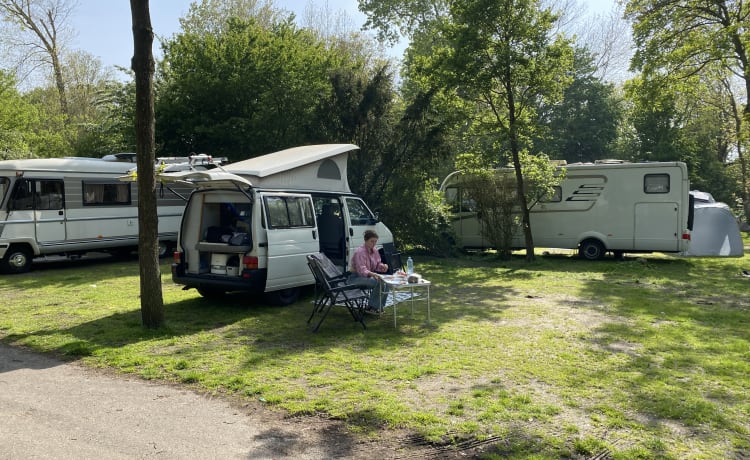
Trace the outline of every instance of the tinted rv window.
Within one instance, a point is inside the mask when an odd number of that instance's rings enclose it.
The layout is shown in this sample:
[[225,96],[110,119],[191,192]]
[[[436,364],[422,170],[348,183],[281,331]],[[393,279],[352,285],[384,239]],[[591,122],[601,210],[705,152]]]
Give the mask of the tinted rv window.
[[268,196],[264,198],[268,215],[268,219],[270,228],[314,227],[315,225],[311,200],[306,197]]
[[42,210],[55,210],[62,209],[63,205],[63,182],[60,180],[32,180],[22,179],[17,182],[11,199],[10,206],[10,210],[29,210],[33,209]]
[[648,174],[644,176],[644,193],[650,194],[669,193],[670,189],[670,179],[668,174]]
[[127,205],[131,204],[131,199],[130,184],[117,182],[110,183],[100,182],[90,182],[84,181],[82,185],[83,191],[83,206],[100,206],[123,205]]
[[10,182],[8,178],[4,177],[0,177],[0,203],[2,203],[3,202],[8,190]]

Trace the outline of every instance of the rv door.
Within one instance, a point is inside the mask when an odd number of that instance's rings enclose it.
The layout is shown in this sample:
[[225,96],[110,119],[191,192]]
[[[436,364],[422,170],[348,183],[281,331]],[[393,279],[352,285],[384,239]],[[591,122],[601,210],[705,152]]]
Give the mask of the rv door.
[[63,193],[63,181],[55,179],[22,179],[17,181],[10,205],[11,211],[24,212],[32,211],[34,223],[35,238],[38,244],[43,247],[47,244],[64,242],[66,236]]
[[308,194],[278,193],[264,192],[259,194],[261,199],[266,225],[268,250],[266,291],[271,291],[311,284],[315,281],[307,265],[306,256],[315,253],[319,252],[318,231],[316,227],[312,197]]

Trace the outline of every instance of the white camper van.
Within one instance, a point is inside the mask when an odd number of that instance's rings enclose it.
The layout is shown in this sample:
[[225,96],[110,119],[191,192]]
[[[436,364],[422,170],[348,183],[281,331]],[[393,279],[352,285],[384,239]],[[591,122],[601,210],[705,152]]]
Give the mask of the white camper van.
[[[0,268],[7,273],[21,273],[29,270],[34,257],[53,255],[75,256],[94,251],[119,252],[131,251],[138,246],[137,184],[117,180],[133,167],[132,163],[83,158],[56,158],[52,159],[32,159],[0,161]],[[185,201],[179,195],[162,188],[158,194],[159,236],[162,251],[166,254],[176,244],[177,232]],[[183,189],[185,197],[190,190]]]
[[164,180],[191,184],[194,188],[184,211],[172,273],[173,281],[188,288],[196,288],[203,297],[219,296],[229,291],[248,291],[263,293],[274,303],[289,304],[296,300],[301,286],[314,284],[314,279],[306,263],[306,255],[324,251],[337,265],[345,268],[354,250],[363,243],[363,232],[371,228],[379,234],[379,244],[392,252],[393,238],[389,229],[379,221],[361,198],[351,193],[347,178],[347,154],[359,147],[349,144],[328,144],[297,147],[230,164],[222,168],[201,172],[188,172],[162,175]]
[[[591,260],[603,258],[608,250],[620,257],[623,253],[653,252],[682,253],[687,250],[691,236],[693,209],[689,193],[689,183],[686,165],[681,162],[665,162],[631,163],[612,160],[589,164],[572,164],[565,166],[566,177],[550,198],[534,203],[530,210],[530,220],[534,244],[538,247],[577,249],[582,257]],[[480,221],[469,195],[461,185],[461,174],[459,170],[446,177],[440,188],[453,211],[453,227],[462,248],[487,248],[489,244],[482,234]],[[513,249],[521,249],[526,246],[520,226],[514,232]]]

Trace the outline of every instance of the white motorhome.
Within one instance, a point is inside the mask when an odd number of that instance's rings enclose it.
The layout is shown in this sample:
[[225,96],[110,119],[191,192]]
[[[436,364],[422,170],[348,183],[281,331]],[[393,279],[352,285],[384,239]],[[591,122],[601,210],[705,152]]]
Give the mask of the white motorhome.
[[[610,160],[591,164],[571,164],[564,167],[567,175],[551,197],[534,203],[530,210],[530,220],[535,247],[577,249],[582,257],[591,260],[602,258],[609,250],[618,257],[625,253],[654,252],[683,253],[688,249],[693,221],[693,212],[687,168],[683,162],[661,162],[633,163]],[[462,185],[460,170],[447,176],[440,187],[453,212],[453,226],[461,248],[487,248],[490,244],[481,233],[481,223],[469,194]],[[521,249],[526,246],[520,226],[514,232],[513,249]]]
[[[54,255],[75,256],[94,251],[119,252],[132,251],[138,244],[137,184],[117,180],[133,167],[131,163],[84,158],[0,160],[0,268],[7,273],[20,273],[30,270],[33,257]],[[179,224],[185,202],[179,195],[162,188],[158,195],[158,206],[160,250],[167,255],[176,243]],[[183,189],[185,197],[190,189]]]
[[314,279],[306,263],[306,256],[318,252],[326,253],[336,264],[345,268],[355,249],[362,244],[364,231],[371,228],[379,234],[379,244],[392,252],[393,237],[389,229],[377,219],[362,199],[351,192],[347,178],[347,154],[359,147],[349,144],[326,144],[297,147],[230,164],[210,171],[163,174],[163,180],[192,184],[194,188],[184,211],[172,273],[173,281],[188,288],[196,288],[203,297],[219,296],[229,291],[247,291],[262,293],[275,304],[289,304],[296,300],[301,286],[314,284]]

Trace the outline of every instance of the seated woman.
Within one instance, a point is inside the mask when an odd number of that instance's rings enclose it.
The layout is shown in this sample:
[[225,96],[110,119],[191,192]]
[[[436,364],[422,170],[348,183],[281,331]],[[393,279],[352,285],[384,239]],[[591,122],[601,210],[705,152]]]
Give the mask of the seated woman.
[[[382,262],[379,251],[375,247],[379,237],[375,231],[367,229],[364,233],[364,244],[358,248],[352,256],[351,265],[352,272],[347,283],[371,290],[369,302],[369,309],[379,312],[383,311],[387,298],[387,285],[379,282],[380,278],[380,273],[385,273],[388,269],[388,265]],[[381,284],[380,288],[377,287]]]

